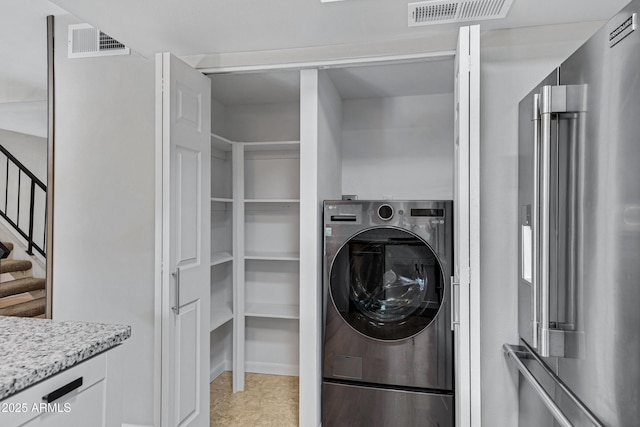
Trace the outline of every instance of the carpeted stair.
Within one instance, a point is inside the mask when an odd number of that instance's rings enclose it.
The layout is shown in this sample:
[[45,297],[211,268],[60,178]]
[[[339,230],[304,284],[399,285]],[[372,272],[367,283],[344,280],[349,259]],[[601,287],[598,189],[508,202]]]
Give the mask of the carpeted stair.
[[[0,315],[9,316],[32,317],[44,317],[45,313],[46,292],[45,287],[46,283],[45,279],[31,277],[32,262],[28,260],[18,260],[5,258],[0,260],[0,274],[4,275],[0,281]],[[13,243],[3,242],[4,247],[10,251],[13,249]]]

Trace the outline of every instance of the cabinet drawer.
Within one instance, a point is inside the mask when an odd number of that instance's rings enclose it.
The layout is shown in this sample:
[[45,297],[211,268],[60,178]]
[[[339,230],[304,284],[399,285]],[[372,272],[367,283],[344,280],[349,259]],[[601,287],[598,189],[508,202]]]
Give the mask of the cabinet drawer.
[[83,426],[103,426],[105,415],[105,381],[107,357],[105,352],[59,373],[36,384],[0,402],[0,423],[3,427],[34,426],[64,426],[68,427]]

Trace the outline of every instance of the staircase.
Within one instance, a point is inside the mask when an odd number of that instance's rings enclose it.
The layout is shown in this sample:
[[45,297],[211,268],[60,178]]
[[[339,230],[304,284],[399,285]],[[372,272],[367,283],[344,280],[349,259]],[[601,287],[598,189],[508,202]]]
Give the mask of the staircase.
[[[45,317],[46,302],[46,280],[42,278],[35,278],[31,276],[32,262],[28,260],[19,260],[6,258],[0,260],[0,315],[7,316],[32,317]],[[9,257],[14,245],[9,242],[2,243],[9,251]]]

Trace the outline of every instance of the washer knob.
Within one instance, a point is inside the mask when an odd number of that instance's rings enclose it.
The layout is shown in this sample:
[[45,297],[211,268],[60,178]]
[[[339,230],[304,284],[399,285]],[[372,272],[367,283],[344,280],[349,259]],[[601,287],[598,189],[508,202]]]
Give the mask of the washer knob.
[[381,219],[386,221],[390,220],[393,216],[394,215],[394,211],[392,207],[391,206],[387,204],[382,204],[378,209],[378,215]]

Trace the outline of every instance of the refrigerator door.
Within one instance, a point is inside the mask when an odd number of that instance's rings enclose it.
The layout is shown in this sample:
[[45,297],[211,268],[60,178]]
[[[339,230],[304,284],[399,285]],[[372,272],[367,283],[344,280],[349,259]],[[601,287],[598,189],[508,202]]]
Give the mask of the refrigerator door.
[[606,426],[636,426],[640,417],[640,264],[640,117],[640,31],[634,29],[640,1],[635,0],[614,18],[560,67],[560,85],[570,88],[581,88],[583,105],[582,112],[555,115],[558,138],[551,169],[552,193],[550,233],[553,239],[549,274],[551,283],[555,282],[557,300],[550,305],[556,323],[550,326],[564,331],[564,357],[546,360],[551,367],[556,366],[558,376]]
[[553,414],[553,425],[587,425],[626,426],[637,425],[640,418],[640,245],[640,67],[640,33],[637,29],[637,14],[640,10],[640,0],[635,0],[619,13],[560,67],[558,82],[554,72],[520,104],[519,202],[520,216],[519,327],[523,347],[505,346],[506,357],[520,372],[520,426],[551,425],[548,416]]

